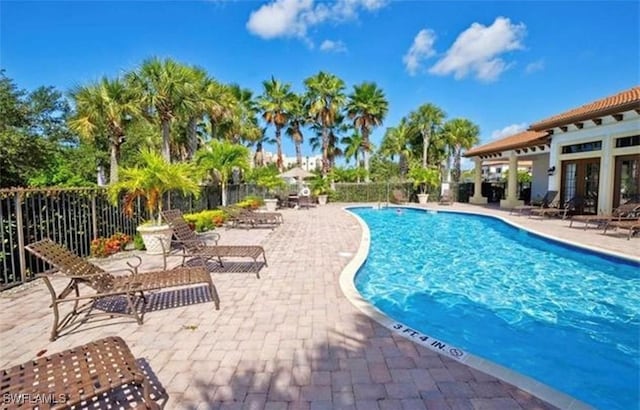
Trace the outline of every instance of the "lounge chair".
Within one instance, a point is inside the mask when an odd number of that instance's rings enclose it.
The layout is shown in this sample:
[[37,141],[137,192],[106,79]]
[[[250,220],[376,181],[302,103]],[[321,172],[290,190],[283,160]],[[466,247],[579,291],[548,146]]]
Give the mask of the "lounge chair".
[[640,233],[640,218],[634,220],[618,221],[611,221],[606,224],[604,229],[603,234],[606,234],[608,230],[624,229],[628,230],[627,241],[635,234]]
[[439,201],[439,205],[452,205],[453,203],[453,197],[451,191],[447,189],[445,189]]
[[[255,245],[246,246],[242,245],[217,245],[221,235],[213,233],[215,245],[207,245],[205,241],[193,232],[184,219],[180,210],[175,209],[161,212],[162,217],[173,230],[176,244],[181,248],[182,263],[183,267],[187,258],[200,258],[204,264],[211,259],[217,259],[220,266],[224,266],[223,262],[223,258],[231,257],[238,258],[251,258],[256,264],[261,256],[264,261],[264,265],[267,265],[266,255],[263,247]],[[259,279],[259,268],[255,273]]]
[[605,225],[609,222],[615,221],[619,222],[624,221],[633,220],[640,216],[640,203],[636,202],[630,202],[623,204],[613,210],[611,214],[607,215],[574,215],[570,221],[569,227],[572,227],[574,222],[584,222],[584,231],[591,223],[597,227],[601,227]]
[[315,206],[313,199],[310,195],[302,195],[298,197],[298,209],[307,209],[307,210],[314,206]]
[[[45,239],[25,246],[29,252],[43,260],[59,271],[59,273],[70,280],[68,284],[61,293],[57,294],[47,273],[38,275],[45,283],[51,295],[54,318],[50,340],[55,340],[63,330],[75,324],[83,313],[85,322],[89,316],[103,315],[131,317],[135,319],[139,325],[143,323],[144,307],[147,301],[144,292],[172,287],[201,284],[207,285],[216,307],[219,310],[219,297],[210,275],[204,266],[140,273],[137,269],[141,262],[140,258],[137,266],[127,263],[130,269],[121,270],[127,274],[114,275],[91,263],[49,239]],[[129,313],[111,312],[92,313],[96,301],[121,296],[125,298]],[[73,302],[73,310],[60,319],[59,305],[66,302]],[[135,303],[135,294],[139,294],[144,302],[142,311],[138,312]],[[96,291],[91,294],[81,295],[81,289],[84,285]]]
[[523,215],[527,210],[529,213],[534,209],[539,209],[552,208],[558,193],[558,191],[551,190],[546,192],[542,199],[541,203],[537,206],[531,205],[527,205],[517,206],[511,209],[510,214],[516,212],[520,215]]
[[575,196],[566,202],[563,207],[559,208],[538,208],[532,209],[529,215],[529,218],[534,215],[538,215],[541,218],[555,216],[561,216],[561,219],[566,219],[572,211],[581,207],[584,202],[583,198],[579,196]]
[[390,200],[391,204],[402,204],[408,202],[408,199],[403,191],[399,189],[394,189],[392,192],[392,196]]
[[[158,409],[162,408],[151,397],[151,386],[124,340],[119,337],[108,337],[44,357],[38,358],[0,371],[0,393],[4,399],[3,409],[32,408],[49,409],[94,408],[120,408],[124,403],[118,403],[108,394],[127,389],[127,400],[131,397],[137,398],[142,401],[135,408]],[[134,384],[142,390],[139,396],[131,394],[131,388]],[[103,400],[109,403],[101,406]]]
[[230,227],[237,228],[269,228],[273,229],[284,222],[283,215],[279,212],[258,212],[239,207],[231,207],[225,208],[230,217]]

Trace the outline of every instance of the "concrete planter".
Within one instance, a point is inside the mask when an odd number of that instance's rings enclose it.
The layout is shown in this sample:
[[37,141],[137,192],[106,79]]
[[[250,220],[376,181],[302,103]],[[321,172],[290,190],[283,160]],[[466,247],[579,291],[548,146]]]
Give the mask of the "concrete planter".
[[427,203],[429,194],[417,194],[418,199],[418,203],[421,204],[425,204]]
[[144,242],[147,254],[152,255],[159,255],[163,254],[165,247],[167,251],[170,249],[171,239],[173,232],[172,228],[167,225],[146,225],[137,227],[137,230],[140,234]]
[[319,206],[320,205],[326,205],[328,200],[328,195],[324,194],[317,196]]
[[264,199],[265,206],[266,210],[267,211],[271,212],[276,211],[277,205],[277,199]]

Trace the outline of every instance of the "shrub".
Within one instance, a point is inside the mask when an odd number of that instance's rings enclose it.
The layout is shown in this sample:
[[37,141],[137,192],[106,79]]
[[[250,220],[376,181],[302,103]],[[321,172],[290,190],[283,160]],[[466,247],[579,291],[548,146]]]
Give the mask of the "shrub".
[[134,249],[139,250],[145,250],[146,248],[144,244],[144,242],[141,235],[137,233],[134,237],[133,239]]
[[264,205],[264,201],[262,198],[253,196],[246,196],[243,201],[237,203],[236,206],[243,208],[254,210],[259,208],[260,206]]
[[116,253],[124,249],[125,245],[131,241],[131,239],[128,235],[121,233],[116,233],[107,239],[103,237],[94,239],[91,243],[91,252],[92,256],[97,257],[105,257]]
[[194,229],[198,232],[202,232],[215,229],[215,227],[222,226],[229,216],[222,210],[207,210],[196,213],[186,214],[184,215],[185,221],[196,228]]

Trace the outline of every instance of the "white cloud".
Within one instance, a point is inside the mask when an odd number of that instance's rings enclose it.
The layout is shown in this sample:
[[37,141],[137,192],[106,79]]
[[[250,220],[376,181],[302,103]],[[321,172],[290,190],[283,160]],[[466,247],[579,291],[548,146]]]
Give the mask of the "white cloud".
[[310,27],[329,21],[341,22],[356,19],[360,11],[375,11],[387,5],[389,0],[340,0],[330,3],[323,2],[315,4],[314,0],[274,0],[252,12],[246,25],[247,29],[252,33],[265,39],[271,39],[281,37],[292,37],[302,39],[310,43],[307,37],[307,32]]
[[330,52],[334,52],[338,53],[347,51],[346,45],[341,41],[324,40],[321,44],[320,46],[320,50],[323,51]]
[[518,133],[524,131],[528,128],[528,124],[524,123],[518,124],[513,124],[506,126],[503,128],[498,130],[494,130],[491,134],[491,140],[495,140],[507,137]]
[[528,74],[543,70],[545,66],[544,60],[540,59],[541,60],[538,60],[528,64],[525,68],[525,73]]
[[407,52],[403,57],[403,62],[410,75],[415,75],[421,67],[422,61],[436,54],[433,46],[436,39],[435,31],[428,29],[422,29],[417,34],[411,46]]
[[484,81],[492,81],[497,79],[501,74],[511,66],[503,60],[500,55],[507,52],[524,48],[522,42],[526,32],[526,26],[522,23],[513,25],[507,17],[497,17],[493,24],[487,27],[479,23],[474,23],[457,37],[453,45],[437,63],[429,69],[430,74],[445,75],[453,74],[456,79],[461,79],[471,74]]

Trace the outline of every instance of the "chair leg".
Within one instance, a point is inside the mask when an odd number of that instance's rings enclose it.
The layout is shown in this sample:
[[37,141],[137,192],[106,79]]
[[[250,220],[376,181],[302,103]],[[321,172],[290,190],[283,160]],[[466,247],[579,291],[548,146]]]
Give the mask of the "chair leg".
[[138,325],[142,325],[143,321],[142,317],[137,310],[134,303],[135,293],[130,293],[125,295],[126,300],[130,310],[131,310],[131,314],[136,320],[138,324]]

